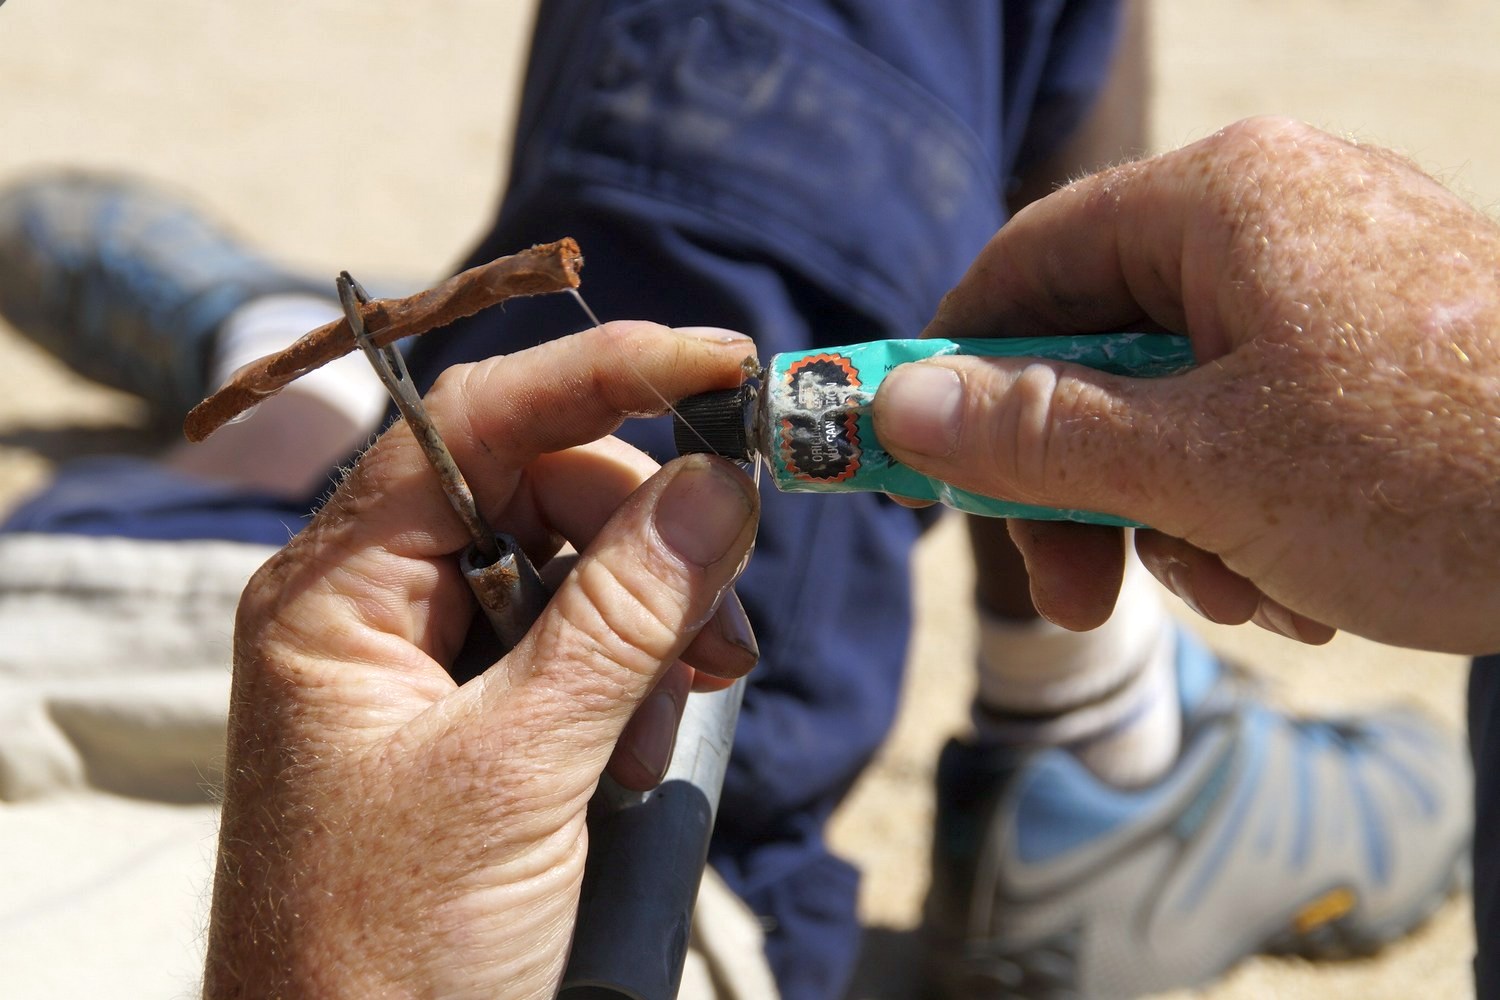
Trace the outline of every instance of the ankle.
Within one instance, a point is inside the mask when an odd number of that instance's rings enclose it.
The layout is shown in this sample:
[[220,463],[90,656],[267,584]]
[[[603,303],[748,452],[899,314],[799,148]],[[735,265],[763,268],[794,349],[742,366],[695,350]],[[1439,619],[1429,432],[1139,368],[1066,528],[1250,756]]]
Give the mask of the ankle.
[[1115,614],[1099,629],[1081,633],[1067,631],[1042,620],[1018,623],[981,612],[978,689],[972,715],[979,742],[1068,748],[1100,778],[1118,786],[1148,783],[1171,767],[1181,740],[1181,717],[1175,673],[1176,632],[1147,574],[1136,564],[1129,569]]
[[[387,398],[379,380],[357,352],[308,373],[282,392],[264,401],[240,422],[225,427],[200,444],[180,447],[167,456],[167,463],[177,471],[291,499],[304,499],[328,485],[335,467],[368,441],[386,410]],[[303,334],[343,315],[334,300],[305,293],[254,298],[232,312],[217,332],[210,370],[211,385],[219,385],[242,366],[286,347]]]

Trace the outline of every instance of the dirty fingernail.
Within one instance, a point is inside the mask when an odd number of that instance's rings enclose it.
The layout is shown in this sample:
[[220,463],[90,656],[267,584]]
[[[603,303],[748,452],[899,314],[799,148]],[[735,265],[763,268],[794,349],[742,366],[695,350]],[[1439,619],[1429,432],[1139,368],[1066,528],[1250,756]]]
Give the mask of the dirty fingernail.
[[1252,618],[1254,623],[1268,630],[1297,641],[1304,641],[1294,615],[1282,605],[1268,598],[1262,598]]
[[880,420],[879,431],[882,443],[911,452],[938,457],[950,456],[958,447],[963,397],[962,385],[957,372],[936,365],[916,363],[899,366],[889,373],[878,390]]
[[654,516],[659,536],[686,561],[701,566],[709,566],[725,556],[739,539],[755,508],[747,492],[754,487],[745,476],[723,461],[696,454],[681,461],[674,477],[667,485],[658,502]]
[[663,686],[652,692],[637,710],[632,726],[631,754],[646,772],[659,781],[669,766],[675,743],[681,709],[672,691]]
[[1173,560],[1164,569],[1169,589],[1192,610],[1201,617],[1207,620],[1213,620],[1204,610],[1194,594],[1192,589],[1186,564],[1180,561]]
[[719,615],[721,634],[726,641],[750,653],[758,659],[759,655],[759,648],[750,622],[742,604],[735,593],[731,590],[726,595],[721,607]]

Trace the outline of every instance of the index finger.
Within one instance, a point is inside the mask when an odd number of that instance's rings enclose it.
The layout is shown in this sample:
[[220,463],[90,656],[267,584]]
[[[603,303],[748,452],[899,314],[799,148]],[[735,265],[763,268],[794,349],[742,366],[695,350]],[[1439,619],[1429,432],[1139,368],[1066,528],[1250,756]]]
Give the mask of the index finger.
[[[542,455],[586,444],[613,433],[626,417],[658,414],[683,395],[736,385],[742,378],[741,361],[754,350],[752,340],[728,330],[677,330],[642,322],[614,322],[514,354],[449,369],[426,397],[427,408],[470,486],[481,511],[493,524],[511,505],[521,470]],[[377,442],[340,487],[330,506],[359,519],[356,538],[345,538],[345,545],[377,544],[397,554],[419,557],[446,555],[462,548],[469,536],[445,499],[438,481],[410,433],[400,427]],[[496,527],[518,536],[523,543],[536,538],[538,525],[496,523]]]
[[1199,142],[1151,159],[1119,165],[1075,182],[1029,205],[991,239],[958,285],[946,297],[924,335],[945,337],[1018,336],[1105,332],[1144,323],[1192,336],[1200,360],[1221,356],[1231,346],[1221,320],[1223,286],[1236,271],[1232,254],[1243,229],[1254,224],[1246,208],[1278,180],[1266,147],[1296,143],[1306,127],[1290,120],[1258,119],[1236,123]]
[[1104,332],[1149,319],[1173,331],[1183,329],[1179,276],[1183,228],[1181,199],[1161,200],[1162,175],[1175,172],[1171,156],[1114,167],[1071,184],[1025,207],[991,239],[959,282],[945,297],[924,335],[951,338]]

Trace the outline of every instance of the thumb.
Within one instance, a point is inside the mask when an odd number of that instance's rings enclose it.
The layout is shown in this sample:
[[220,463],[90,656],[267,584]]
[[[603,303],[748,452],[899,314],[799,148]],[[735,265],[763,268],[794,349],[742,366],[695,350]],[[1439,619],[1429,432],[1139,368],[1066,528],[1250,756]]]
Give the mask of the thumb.
[[675,691],[678,712],[685,690],[665,676],[717,609],[746,560],[755,536],[759,503],[752,481],[726,460],[693,455],[669,464],[634,492],[585,549],[534,628],[515,650],[486,674],[484,718],[529,760],[585,784],[597,780],[632,714],[652,690]]
[[[1171,464],[1182,461],[1181,434],[1193,416],[1164,386],[1181,378],[1133,379],[1057,361],[947,357],[897,367],[885,377],[874,400],[873,415],[877,438],[894,457],[925,474],[970,491],[1024,503],[1108,513],[1168,529],[1159,519],[1171,520],[1170,499],[1162,496],[1160,485]],[[1163,413],[1164,404],[1181,408],[1180,412]]]

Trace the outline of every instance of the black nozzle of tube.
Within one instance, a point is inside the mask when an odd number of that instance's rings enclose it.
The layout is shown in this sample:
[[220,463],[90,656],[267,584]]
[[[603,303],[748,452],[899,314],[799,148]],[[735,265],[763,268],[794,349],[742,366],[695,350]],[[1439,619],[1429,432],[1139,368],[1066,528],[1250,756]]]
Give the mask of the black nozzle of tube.
[[734,388],[703,393],[678,401],[673,420],[674,442],[679,455],[708,453],[742,462],[752,461],[756,453],[752,432],[752,416],[757,394],[755,384],[748,382]]

